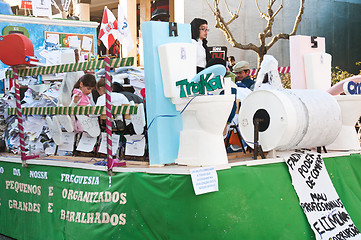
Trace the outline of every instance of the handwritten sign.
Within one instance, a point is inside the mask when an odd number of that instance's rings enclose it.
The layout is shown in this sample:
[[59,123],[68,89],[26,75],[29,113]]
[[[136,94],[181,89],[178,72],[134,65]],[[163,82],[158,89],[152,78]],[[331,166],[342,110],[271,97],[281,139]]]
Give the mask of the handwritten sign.
[[351,219],[339,197],[330,179],[324,163],[321,157],[321,154],[308,151],[297,151],[287,156],[285,160],[288,166],[294,188],[299,198],[300,204],[317,239],[361,239],[361,236],[359,231]]
[[[112,155],[115,156],[119,147],[120,135],[114,134],[112,134]],[[101,133],[102,135],[100,146],[98,152],[102,153],[107,154],[107,137],[106,133]]]
[[92,137],[88,134],[85,132],[84,132],[79,142],[76,150],[78,151],[89,152],[93,151],[93,149],[96,143],[97,139],[96,137]]
[[49,0],[32,0],[32,5],[33,15],[36,16],[45,16],[50,17],[52,16],[51,7],[51,1]]
[[127,141],[126,144],[125,155],[136,156],[143,156],[145,151],[145,139],[143,135],[124,135]]
[[205,193],[218,191],[218,177],[216,171],[214,167],[206,167],[204,168],[195,168],[190,170],[193,186],[196,195],[204,194]]
[[62,132],[62,134],[63,144],[59,145],[58,148],[59,150],[68,151],[73,151],[74,142],[75,138],[75,133],[73,132]]

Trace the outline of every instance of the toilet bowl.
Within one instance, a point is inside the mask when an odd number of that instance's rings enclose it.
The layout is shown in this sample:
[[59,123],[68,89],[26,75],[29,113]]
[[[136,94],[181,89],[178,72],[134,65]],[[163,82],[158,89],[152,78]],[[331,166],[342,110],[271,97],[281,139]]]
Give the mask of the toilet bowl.
[[361,115],[361,110],[360,106],[361,102],[361,95],[339,95],[335,97],[341,109],[342,119],[342,125],[341,130],[334,142],[326,147],[329,150],[361,150],[360,143],[357,132],[356,133],[355,125]]
[[[175,106],[177,111],[181,112],[182,121],[183,127],[180,133],[180,139],[178,157],[175,162],[181,165],[196,166],[219,165],[227,164],[228,160],[223,140],[223,130],[232,108],[234,100],[234,95],[199,95],[195,97],[190,96],[186,97],[180,97],[181,86],[177,86],[176,82],[186,79],[189,81],[196,75],[196,50],[194,45],[190,43],[171,43],[159,46],[159,55],[163,82],[164,94]],[[227,93],[231,91],[224,91]]]
[[[194,98],[190,104],[186,107],[181,116],[182,116],[183,129],[180,133],[180,140],[178,156],[175,162],[181,165],[195,166],[218,165],[228,164],[228,160],[223,138],[223,131],[232,108],[234,100],[234,96],[230,95],[215,95],[213,96],[201,96]],[[181,111],[188,103],[190,99],[179,99],[171,101],[175,104],[177,110]]]

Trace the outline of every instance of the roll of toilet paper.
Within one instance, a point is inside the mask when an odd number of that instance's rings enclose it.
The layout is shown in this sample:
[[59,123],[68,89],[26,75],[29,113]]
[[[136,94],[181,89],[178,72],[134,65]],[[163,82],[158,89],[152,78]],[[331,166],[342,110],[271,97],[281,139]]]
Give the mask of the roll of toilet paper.
[[239,124],[242,136],[251,147],[253,147],[254,135],[254,131],[253,118],[259,118],[263,120],[260,124],[259,141],[264,151],[277,150],[286,150],[298,148],[308,148],[326,145],[331,142],[336,138],[341,126],[340,110],[338,105],[331,95],[319,90],[261,90],[252,93],[243,101],[240,111]]
[[328,93],[324,91],[318,90],[291,90],[303,103],[307,109],[307,130],[304,135],[302,141],[296,145],[296,148],[310,148],[318,146],[325,146],[331,143],[335,140],[341,129],[342,122],[341,115],[341,111],[339,106],[335,98]]
[[264,151],[268,151],[277,148],[277,147],[286,145],[293,139],[295,130],[298,125],[297,113],[292,103],[292,99],[281,93],[275,90],[260,90],[254,92],[247,96],[245,100],[242,103],[239,116],[239,125],[241,133],[247,144],[253,147],[254,135],[254,127],[253,120],[255,116],[260,115],[264,120],[264,122],[260,124],[259,141]]
[[296,114],[297,123],[295,124],[293,133],[289,142],[284,142],[284,144],[277,147],[277,150],[286,150],[295,147],[303,138],[308,126],[308,121],[306,111],[307,113],[307,109],[303,102],[299,100],[299,97],[292,91],[284,90],[286,91],[282,91],[282,95],[283,93],[291,102]]

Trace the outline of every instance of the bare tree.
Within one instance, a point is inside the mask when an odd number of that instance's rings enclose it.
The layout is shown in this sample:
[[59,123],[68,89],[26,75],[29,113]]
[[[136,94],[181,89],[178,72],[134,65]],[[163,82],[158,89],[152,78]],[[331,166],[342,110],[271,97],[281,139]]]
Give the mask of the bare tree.
[[[297,31],[298,26],[301,21],[301,17],[304,11],[304,4],[305,0],[299,0],[300,7],[299,8],[298,14],[295,20],[292,32],[288,34],[284,33],[280,33],[274,36],[272,30],[275,18],[280,11],[283,7],[283,0],[279,1],[275,0],[268,0],[267,10],[263,13],[260,8],[257,0],[255,0],[257,8],[260,14],[260,17],[266,20],[267,22],[266,26],[263,32],[259,33],[258,37],[261,45],[257,46],[253,43],[243,44],[238,42],[233,35],[229,27],[232,22],[239,17],[239,14],[242,3],[242,0],[240,0],[238,7],[237,12],[232,12],[229,7],[226,0],[224,0],[227,10],[230,15],[230,19],[226,21],[222,14],[219,5],[219,0],[213,0],[213,7],[209,4],[208,0],[206,0],[207,3],[214,15],[216,20],[216,28],[219,28],[225,35],[228,42],[234,47],[239,48],[245,50],[252,50],[256,52],[258,59],[257,66],[259,68],[264,56],[273,45],[280,39],[289,39],[290,36],[294,35]],[[276,11],[273,10],[276,2],[280,2],[280,4]],[[271,39],[267,44],[266,39],[271,37]]]
[[75,15],[75,9],[74,9],[77,3],[77,1],[75,0],[51,0],[51,3],[58,12],[61,13],[63,19],[64,18],[71,17]]

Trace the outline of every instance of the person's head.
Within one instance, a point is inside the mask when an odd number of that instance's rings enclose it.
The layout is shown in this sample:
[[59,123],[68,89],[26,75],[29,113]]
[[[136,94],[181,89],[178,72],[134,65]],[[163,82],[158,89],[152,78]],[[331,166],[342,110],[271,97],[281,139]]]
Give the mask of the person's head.
[[[105,94],[106,93],[105,82],[106,81],[105,77],[101,77],[96,84],[96,89],[98,92],[100,96]],[[111,80],[113,79],[112,76],[110,76]],[[112,90],[113,88],[113,83],[112,85]]]
[[101,77],[98,81],[96,85],[96,89],[98,92],[100,96],[105,94],[106,91],[105,86],[105,78],[103,77]]
[[235,64],[235,60],[234,56],[229,56],[228,59],[229,64],[232,66],[236,65]]
[[250,72],[250,66],[248,62],[246,61],[239,61],[233,68],[233,73],[235,73],[238,79],[241,80],[242,80],[248,76],[249,76]]
[[194,18],[191,23],[191,27],[192,39],[197,40],[198,40],[198,37],[201,40],[206,39],[209,30],[208,28],[208,24],[206,20],[198,18]]
[[156,21],[169,22],[170,15],[167,13],[169,12],[164,9],[157,9],[153,11],[151,15],[151,21]]
[[84,95],[89,95],[94,88],[95,88],[96,84],[96,80],[94,75],[90,74],[84,74],[76,83],[74,86],[74,88],[77,88],[81,90]]

